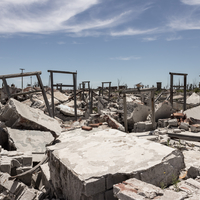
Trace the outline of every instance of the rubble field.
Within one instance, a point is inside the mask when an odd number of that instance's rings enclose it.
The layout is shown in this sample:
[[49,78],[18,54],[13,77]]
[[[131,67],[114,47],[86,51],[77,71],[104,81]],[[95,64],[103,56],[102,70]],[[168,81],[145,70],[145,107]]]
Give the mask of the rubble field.
[[[170,90],[156,90],[153,100],[154,105],[152,107],[152,93],[147,91],[130,92],[123,97],[122,90],[115,87],[112,91],[105,89],[103,94],[98,89],[78,90],[76,94],[70,90],[54,90],[54,118],[50,113],[44,98],[44,94],[35,87],[28,87],[24,89],[27,93],[23,95],[14,95],[22,90],[13,86],[8,88],[13,97],[9,98],[4,87],[0,89],[1,93],[0,114],[0,200],[76,200],[154,200],[200,200],[200,98],[199,94],[191,91],[187,91],[186,108],[183,112],[183,92],[174,90],[173,106],[168,99]],[[51,89],[45,86],[45,91],[48,102],[51,108]],[[73,104],[76,98],[76,106]]]

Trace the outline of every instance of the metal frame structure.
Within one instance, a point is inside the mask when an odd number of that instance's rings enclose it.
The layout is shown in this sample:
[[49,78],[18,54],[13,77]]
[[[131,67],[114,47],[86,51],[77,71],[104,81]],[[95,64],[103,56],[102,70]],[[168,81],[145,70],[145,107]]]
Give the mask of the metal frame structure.
[[[84,82],[80,83],[80,91],[82,89],[82,98],[83,102],[85,99],[84,98],[85,84],[88,84],[88,88],[87,88],[89,91],[89,99],[90,97],[90,81],[82,81]],[[81,87],[82,84],[82,88]]]
[[[40,76],[41,75],[41,71],[36,71],[38,72],[31,72],[15,74],[1,75],[0,78],[1,79],[3,80],[3,83],[5,87],[8,98],[9,100],[12,97],[22,95],[29,94],[37,92],[42,92],[46,107],[47,107],[48,112],[51,117],[52,117],[52,112],[51,114],[49,103],[47,99],[43,84]],[[32,76],[35,75],[37,77],[39,85],[41,89],[42,90],[37,90],[33,91],[25,92],[13,94],[11,96],[6,79],[10,78],[14,78],[28,76]]]
[[109,84],[109,100],[110,100],[111,86],[111,82],[102,82],[102,95],[103,97],[104,84]]
[[120,94],[123,94],[123,98],[124,110],[124,120],[125,132],[128,132],[127,116],[127,109],[126,98],[126,94],[130,93],[151,92],[151,103],[152,117],[151,117],[153,129],[155,129],[155,109],[154,94],[157,89],[158,88],[148,88],[146,89],[134,89],[121,91]]
[[74,106],[75,116],[75,120],[77,120],[77,110],[76,95],[77,79],[77,72],[60,71],[55,70],[48,70],[49,73],[50,71],[51,87],[51,97],[52,113],[52,117],[54,117],[54,111],[55,107],[54,102],[54,92],[53,87],[57,87],[57,84],[54,84],[53,81],[53,73],[71,74],[73,75],[73,85],[62,85],[62,87],[73,87],[74,93]]
[[[187,79],[187,75],[189,74],[181,73],[175,73],[169,72],[170,76],[170,102],[173,108],[173,88],[175,87],[184,88],[184,101],[183,110],[186,110],[186,91]],[[173,76],[176,75],[184,76],[184,86],[174,86],[173,83]]]

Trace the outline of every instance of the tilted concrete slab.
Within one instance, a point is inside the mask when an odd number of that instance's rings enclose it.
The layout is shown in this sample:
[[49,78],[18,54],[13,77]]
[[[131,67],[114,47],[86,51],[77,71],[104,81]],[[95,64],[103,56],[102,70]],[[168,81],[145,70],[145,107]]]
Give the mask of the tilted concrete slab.
[[[70,116],[75,116],[75,113],[74,108],[68,106],[63,104],[61,104],[55,107],[61,110],[59,111],[61,112],[65,115]],[[83,111],[82,111],[78,109],[77,110],[77,116],[82,116],[83,115]]]
[[0,114],[0,120],[5,121],[8,127],[25,129],[38,130],[45,131],[49,131],[53,132],[54,136],[56,136],[60,135],[61,131],[61,129],[60,125],[57,120],[48,116],[44,114],[41,110],[32,108],[14,99],[10,99],[6,105],[3,109]]
[[184,168],[184,160],[181,152],[172,148],[150,141],[144,139],[140,139],[115,129],[111,129],[100,131],[93,129],[92,131],[88,132],[78,129],[71,131],[62,133],[58,139],[62,142],[46,148],[50,156],[50,163],[49,161],[51,179],[57,194],[60,197],[73,200],[86,199],[92,199],[96,195],[100,195],[104,194],[104,199],[106,199],[106,193],[112,189],[113,185],[133,177],[158,186],[162,183],[166,185],[171,184],[172,177],[179,174],[180,169]]
[[200,106],[195,107],[190,109],[185,110],[184,113],[185,115],[186,113],[187,118],[191,118],[190,117],[200,120]]
[[9,138],[13,141],[13,145],[15,146],[18,151],[23,152],[30,151],[33,153],[45,153],[46,149],[45,145],[48,144],[54,140],[54,138],[51,133],[46,131],[28,130],[23,130],[7,128],[8,134],[9,134]]

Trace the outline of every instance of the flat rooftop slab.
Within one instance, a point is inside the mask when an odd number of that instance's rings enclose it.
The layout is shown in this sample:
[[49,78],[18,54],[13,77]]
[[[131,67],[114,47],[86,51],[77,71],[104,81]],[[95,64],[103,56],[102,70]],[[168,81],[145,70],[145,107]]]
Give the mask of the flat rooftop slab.
[[[62,133],[58,139],[62,142],[48,148],[50,155],[50,170],[52,182],[54,186],[58,185],[63,189],[62,194],[64,198],[75,199],[77,200],[82,198],[87,199],[91,198],[91,196],[104,194],[104,199],[106,199],[106,194],[113,186],[115,184],[125,180],[132,176],[142,180],[159,186],[162,181],[168,185],[172,175],[173,174],[178,174],[180,169],[184,168],[183,155],[178,151],[169,147],[147,140],[138,138],[115,129],[110,129],[98,131],[98,129],[89,132],[78,129],[71,131]],[[76,189],[69,188],[69,182],[71,185],[73,181],[76,182]],[[89,184],[93,185],[93,189],[87,189]],[[99,190],[94,184],[99,184]],[[62,173],[62,177],[60,177],[61,171]],[[69,176],[69,170],[71,175]]]

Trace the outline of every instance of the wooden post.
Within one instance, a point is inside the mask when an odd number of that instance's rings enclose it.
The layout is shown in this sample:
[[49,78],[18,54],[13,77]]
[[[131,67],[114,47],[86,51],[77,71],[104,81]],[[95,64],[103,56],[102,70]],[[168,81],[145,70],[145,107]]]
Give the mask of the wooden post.
[[127,119],[127,109],[126,98],[126,94],[124,94],[123,97],[124,111],[124,120],[125,132],[128,132],[128,128]]
[[151,117],[153,129],[157,128],[155,126],[155,108],[154,95],[154,90],[152,90],[151,93],[151,105],[152,115],[152,119]]
[[170,73],[170,102],[173,108],[173,74]]
[[103,95],[103,91],[104,83],[102,83],[102,97]]
[[187,79],[187,75],[184,75],[184,105],[183,109],[185,112],[186,108],[186,91]]
[[111,83],[109,83],[109,103],[110,101],[111,89]]
[[40,74],[36,74],[36,76],[38,80],[38,82],[42,91],[43,96],[45,103],[47,109],[50,117],[54,117],[54,115],[51,111],[48,100],[46,94],[46,92],[45,92],[43,84],[41,79]]
[[50,72],[51,82],[51,102],[52,114],[53,119],[54,117],[54,94],[53,81],[53,72]]
[[77,108],[76,95],[77,79],[77,74],[73,74],[73,78],[74,92],[74,103],[75,117],[76,122],[77,120]]

